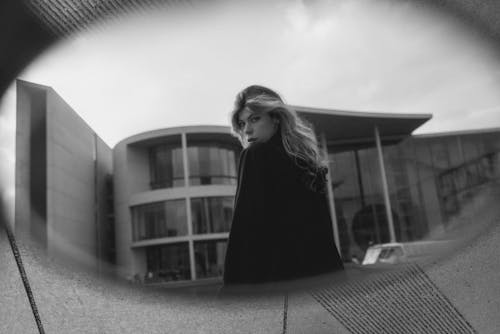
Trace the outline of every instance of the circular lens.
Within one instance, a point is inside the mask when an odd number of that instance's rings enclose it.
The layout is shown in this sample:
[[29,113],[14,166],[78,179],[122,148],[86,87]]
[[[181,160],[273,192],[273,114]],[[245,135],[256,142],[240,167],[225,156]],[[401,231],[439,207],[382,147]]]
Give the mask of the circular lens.
[[[337,300],[361,295],[385,282],[394,286],[410,276],[413,284],[397,286],[410,295],[426,284],[440,283],[436,262],[453,259],[493,228],[500,213],[497,207],[500,170],[499,64],[498,51],[492,40],[448,13],[414,3],[343,1],[229,3],[222,1],[211,4],[172,5],[135,13],[130,4],[128,13],[112,6],[108,8],[73,7],[65,13],[75,26],[70,26],[49,15],[56,7],[45,10],[32,3],[32,10],[51,33],[65,38],[30,64],[5,91],[0,108],[1,180],[6,216],[32,267],[49,267],[70,280],[77,274],[102,281],[104,287],[121,281],[123,290],[139,291],[141,296],[160,288],[163,294],[190,297],[253,296],[257,293],[309,292],[316,304],[337,315],[345,305]],[[282,239],[293,234],[293,207],[308,206],[294,198],[284,207],[280,230],[261,223],[269,212],[255,210],[247,214],[258,217],[247,229],[246,258],[252,259],[263,253],[287,260],[299,279],[223,289],[225,258],[235,221],[243,147],[230,129],[230,113],[237,93],[253,83],[275,89],[314,131],[316,149],[328,165],[326,213],[331,217],[331,235],[346,270],[312,277],[292,266],[334,256],[330,252],[304,261],[306,250],[280,254]],[[290,249],[301,249],[318,227],[301,212],[303,230]],[[244,272],[266,273],[265,256],[250,262]],[[86,14],[113,12],[109,19],[87,27]],[[352,318],[333,316],[347,328]],[[288,146],[299,151],[301,144],[290,139]],[[254,240],[273,240],[267,246]],[[424,302],[415,296],[409,303]],[[378,326],[367,317],[367,326]],[[32,271],[35,280],[44,276]],[[325,293],[331,286],[341,289]]]

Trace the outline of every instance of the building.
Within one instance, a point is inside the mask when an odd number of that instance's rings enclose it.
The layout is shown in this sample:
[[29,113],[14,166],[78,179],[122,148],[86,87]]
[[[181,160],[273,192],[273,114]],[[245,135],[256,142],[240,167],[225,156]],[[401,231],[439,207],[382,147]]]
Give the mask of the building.
[[37,240],[51,257],[64,261],[75,262],[85,267],[103,271],[104,264],[114,261],[114,232],[112,212],[112,198],[109,197],[112,178],[112,150],[99,137],[52,88],[28,82],[17,80],[16,85],[17,96],[15,196],[15,234],[21,237],[31,237]]
[[[36,121],[54,135],[38,135],[37,128],[23,123],[22,119],[34,118],[32,110],[40,103],[31,91],[36,87],[57,96],[50,88],[18,81],[18,134],[21,138],[18,145],[19,175],[20,202],[35,208],[40,202],[36,191],[64,188],[67,194],[83,191],[86,185],[66,182],[60,186],[59,173],[67,173],[67,166],[73,166],[70,173],[76,179],[84,175],[93,175],[94,183],[87,182],[85,191],[92,195],[94,206],[88,199],[83,210],[83,199],[61,202],[47,200],[46,212],[66,210],[67,216],[95,232],[84,234],[90,254],[116,254],[116,268],[119,276],[149,282],[195,282],[219,280],[222,273],[226,243],[231,221],[236,183],[238,158],[242,147],[226,126],[195,126],[160,129],[125,138],[112,149],[104,149],[95,133],[85,149],[73,151],[80,161],[87,161],[87,169],[71,165],[72,161],[64,155],[47,154],[50,159],[40,158],[40,151],[26,148],[27,143],[58,147],[52,143],[60,141],[66,145],[76,145],[74,139],[64,137],[80,128],[87,135],[94,132],[80,121],[68,106],[61,108],[53,103],[45,103],[45,121]],[[354,112],[294,106],[300,115],[314,126],[323,154],[329,158],[329,193],[335,240],[345,261],[362,257],[369,244],[393,241],[407,241],[445,237],[472,200],[481,196],[487,188],[500,180],[500,128],[414,136],[412,132],[430,119],[432,115]],[[51,230],[61,234],[62,239],[73,240],[83,226],[57,223],[57,216],[45,214],[40,224],[29,223],[16,208],[16,218],[23,221],[20,226],[52,226]],[[101,181],[104,175],[112,175],[113,181],[106,189]],[[41,163],[49,176],[44,179],[34,167]],[[27,193],[34,198],[30,202],[22,202]],[[110,230],[114,232],[115,242],[110,241]],[[104,202],[113,202],[114,211]],[[62,122],[57,119],[64,117],[73,119]],[[93,221],[87,212],[94,212]]]
[[126,277],[134,275],[152,282],[164,280],[199,280],[221,276],[224,264],[224,258],[233,209],[233,198],[236,191],[237,171],[237,161],[241,147],[238,140],[230,134],[229,128],[217,126],[194,126],[157,130],[130,137],[118,143],[113,151],[114,170],[117,260],[117,266],[121,275]]

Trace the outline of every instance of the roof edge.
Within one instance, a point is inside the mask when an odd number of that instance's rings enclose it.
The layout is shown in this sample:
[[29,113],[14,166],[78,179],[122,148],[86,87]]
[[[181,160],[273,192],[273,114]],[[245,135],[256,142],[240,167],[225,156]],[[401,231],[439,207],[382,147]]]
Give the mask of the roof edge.
[[418,119],[429,120],[434,116],[432,114],[394,113],[369,112],[365,111],[354,111],[334,109],[318,108],[312,107],[308,107],[293,105],[287,105],[294,109],[298,112],[322,114],[342,116],[368,118],[385,118],[398,119],[396,118],[405,119]]
[[218,133],[231,134],[231,127],[222,125],[187,125],[185,126],[181,126],[167,127],[159,128],[141,132],[130,136],[123,139],[118,142],[113,146],[114,148],[120,145],[125,145],[131,144],[158,137],[173,135],[180,135],[183,133],[192,133],[209,132]]
[[492,127],[488,128],[469,129],[465,130],[454,130],[438,132],[430,133],[416,134],[412,134],[412,137],[417,138],[432,138],[442,136],[464,135],[472,134],[487,133],[496,132],[500,132],[500,127]]

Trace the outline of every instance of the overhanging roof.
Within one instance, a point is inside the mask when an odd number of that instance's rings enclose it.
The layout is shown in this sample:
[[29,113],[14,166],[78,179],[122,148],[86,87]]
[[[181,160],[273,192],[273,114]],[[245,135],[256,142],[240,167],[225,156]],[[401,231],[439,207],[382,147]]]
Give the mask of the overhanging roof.
[[329,145],[339,145],[353,143],[374,142],[374,129],[377,125],[380,134],[381,140],[384,145],[396,143],[400,141],[404,138],[410,136],[413,131],[432,118],[432,114],[412,114],[390,113],[366,112],[358,112],[297,106],[290,106],[297,111],[299,115],[313,124],[315,130],[318,135],[324,134]]

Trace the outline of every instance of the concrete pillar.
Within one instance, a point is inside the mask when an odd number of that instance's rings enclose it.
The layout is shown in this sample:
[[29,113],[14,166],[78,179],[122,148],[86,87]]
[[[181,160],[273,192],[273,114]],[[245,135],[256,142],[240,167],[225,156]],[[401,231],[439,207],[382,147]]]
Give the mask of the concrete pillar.
[[[331,171],[328,167],[327,180],[328,201],[329,205],[330,213],[332,220],[334,239],[339,254],[341,254],[340,240],[339,237],[338,225],[335,207],[334,202],[334,195],[332,186],[331,182],[332,180]],[[328,159],[328,151],[326,139],[325,134],[321,132],[321,144],[324,156]]]
[[381,176],[383,191],[384,200],[389,229],[390,237],[390,242],[396,242],[396,239],[393,219],[388,187],[385,168],[383,157],[382,148],[379,131],[377,126],[374,127],[377,151]]
[[[189,187],[189,172],[188,174],[189,167],[188,163],[187,140],[186,132],[182,132],[182,149],[183,157],[184,177],[185,187]],[[194,242],[191,237],[189,241],[188,240],[189,248],[190,265],[191,279],[196,281],[196,270],[195,261],[194,246]],[[186,204],[186,208],[187,212],[186,213],[188,228],[188,235],[191,236],[193,235],[190,198],[189,194],[185,196]]]

